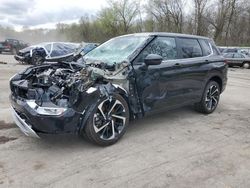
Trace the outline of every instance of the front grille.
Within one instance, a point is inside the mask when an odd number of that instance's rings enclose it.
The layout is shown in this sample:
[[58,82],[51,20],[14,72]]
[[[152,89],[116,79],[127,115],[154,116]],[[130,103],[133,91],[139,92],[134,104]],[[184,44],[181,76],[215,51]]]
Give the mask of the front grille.
[[26,99],[27,99],[27,94],[28,90],[24,88],[22,88],[12,84],[10,84],[10,88],[12,92],[12,94],[16,97],[20,97]]

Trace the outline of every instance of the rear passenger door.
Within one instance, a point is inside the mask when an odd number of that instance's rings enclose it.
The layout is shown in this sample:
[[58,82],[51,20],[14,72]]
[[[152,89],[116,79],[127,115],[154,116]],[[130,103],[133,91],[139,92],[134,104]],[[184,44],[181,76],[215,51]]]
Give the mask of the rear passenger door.
[[243,55],[238,53],[234,53],[234,59],[233,57],[234,60],[233,61],[235,65],[241,66],[244,61],[244,56]]
[[207,39],[185,38],[177,38],[178,54],[179,52],[180,59],[178,59],[179,69],[181,70],[182,76],[181,76],[183,91],[183,100],[192,101],[199,101],[203,92],[204,82],[209,68],[208,63],[210,62],[210,58],[209,57],[212,53],[212,49],[210,44]]

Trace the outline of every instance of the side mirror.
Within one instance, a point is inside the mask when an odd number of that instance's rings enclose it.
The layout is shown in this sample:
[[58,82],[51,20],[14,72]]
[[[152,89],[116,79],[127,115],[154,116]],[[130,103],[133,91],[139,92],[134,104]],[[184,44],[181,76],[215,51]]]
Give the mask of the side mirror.
[[149,54],[149,56],[148,54],[144,60],[144,62],[147,66],[152,65],[157,65],[161,64],[162,60],[163,60],[162,56],[155,54]]

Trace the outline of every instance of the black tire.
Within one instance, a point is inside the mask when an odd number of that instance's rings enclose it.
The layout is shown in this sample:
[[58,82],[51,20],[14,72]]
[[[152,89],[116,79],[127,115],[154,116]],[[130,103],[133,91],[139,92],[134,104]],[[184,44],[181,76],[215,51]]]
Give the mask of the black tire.
[[37,53],[33,53],[31,60],[31,63],[34,65],[40,65],[44,62],[44,58],[38,54]]
[[242,65],[242,67],[246,69],[250,69],[250,63],[248,62],[244,62]]
[[220,93],[221,89],[218,83],[214,81],[209,81],[204,90],[202,98],[200,102],[195,104],[195,110],[202,113],[206,114],[210,114],[211,113],[216,109],[219,102],[220,97]]
[[123,136],[126,131],[129,121],[129,110],[128,105],[125,99],[121,96],[115,93],[111,98],[111,100],[107,99],[103,99],[98,103],[96,108],[92,111],[88,119],[83,131],[80,135],[86,138],[91,142],[98,145],[103,146],[107,146],[111,145],[115,143]]

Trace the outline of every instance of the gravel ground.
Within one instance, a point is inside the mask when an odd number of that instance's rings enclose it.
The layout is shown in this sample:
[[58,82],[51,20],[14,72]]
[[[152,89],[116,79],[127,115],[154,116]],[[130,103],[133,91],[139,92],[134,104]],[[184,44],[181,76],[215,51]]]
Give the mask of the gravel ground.
[[35,139],[24,136],[13,123],[10,115],[8,79],[14,74],[28,66],[16,64],[12,55],[0,55],[0,61],[8,64],[0,64],[0,187],[85,187],[184,187],[197,188],[211,187],[215,188],[242,187],[250,187],[250,88],[250,70],[246,70],[234,68],[229,70],[229,79],[226,91],[222,94],[220,103],[216,111],[210,115],[203,115],[196,112],[191,108],[187,107],[163,113],[132,122],[122,140],[112,146],[104,148],[87,143],[79,137],[72,135],[44,136],[40,139]]

